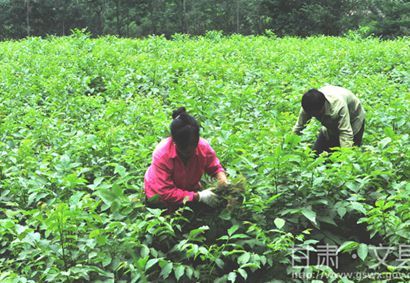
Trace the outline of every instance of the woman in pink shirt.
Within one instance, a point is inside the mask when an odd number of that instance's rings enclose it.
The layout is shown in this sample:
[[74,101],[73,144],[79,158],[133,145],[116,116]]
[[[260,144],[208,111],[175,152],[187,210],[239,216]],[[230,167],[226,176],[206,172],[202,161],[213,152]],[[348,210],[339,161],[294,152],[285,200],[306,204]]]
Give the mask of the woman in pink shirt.
[[161,141],[157,146],[153,153],[152,162],[145,175],[144,180],[144,190],[148,200],[158,195],[161,206],[170,208],[180,206],[185,199],[189,202],[199,202],[204,203],[212,207],[218,204],[218,200],[217,196],[211,189],[201,190],[200,180],[204,172],[218,179],[218,187],[227,185],[227,179],[224,170],[216,156],[215,152],[211,147],[207,141],[199,136],[199,124],[195,119],[187,113],[183,106],[171,114],[173,119],[170,126],[171,136]]

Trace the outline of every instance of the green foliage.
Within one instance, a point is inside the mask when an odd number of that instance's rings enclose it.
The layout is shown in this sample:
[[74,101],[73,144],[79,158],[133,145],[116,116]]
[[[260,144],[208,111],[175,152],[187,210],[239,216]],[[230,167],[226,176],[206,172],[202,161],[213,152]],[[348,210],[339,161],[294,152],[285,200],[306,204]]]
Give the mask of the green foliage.
[[[338,245],[340,254],[353,253],[358,256],[349,267],[352,271],[391,272],[386,266],[378,265],[372,248],[380,244],[396,247],[410,243],[409,178],[409,76],[409,39],[384,40],[352,34],[341,37],[277,38],[274,32],[266,32],[267,36],[244,37],[239,35],[223,36],[221,32],[210,32],[204,37],[177,35],[170,41],[161,36],[153,36],[143,40],[119,39],[115,37],[90,38],[90,33],[77,30],[68,37],[31,38],[0,43],[0,94],[0,152],[1,156],[0,185],[0,282],[155,282],[251,282],[275,280],[290,281],[292,247],[314,248],[318,244]],[[170,215],[159,209],[149,209],[144,206],[143,177],[156,144],[167,135],[171,111],[182,104],[202,123],[202,136],[209,140],[229,175],[232,185],[217,191],[224,203],[215,210],[200,211],[185,206]],[[306,128],[302,137],[290,134],[300,106],[300,95],[308,89],[326,83],[340,85],[350,89],[359,96],[367,113],[363,148],[344,149],[315,158],[309,148],[317,133],[318,123],[313,123]],[[309,272],[323,273],[347,283],[333,269],[310,266]],[[205,186],[214,186],[213,181],[205,180]]]
[[141,0],[137,1],[125,0],[57,0],[0,0],[0,39],[19,38],[35,36],[69,35],[71,30],[86,29],[95,36],[104,35],[113,35],[125,37],[140,37],[153,35],[164,35],[170,39],[176,34],[205,35],[208,31],[219,30],[226,34],[264,34],[268,30],[279,36],[289,35],[304,36],[321,34],[328,35],[341,35],[351,30],[358,30],[361,34],[364,26],[368,28],[368,35],[373,34],[387,38],[401,36],[408,36],[410,32],[409,27],[410,4],[404,0],[311,0],[299,1],[277,0],[221,0],[217,1],[197,0]]

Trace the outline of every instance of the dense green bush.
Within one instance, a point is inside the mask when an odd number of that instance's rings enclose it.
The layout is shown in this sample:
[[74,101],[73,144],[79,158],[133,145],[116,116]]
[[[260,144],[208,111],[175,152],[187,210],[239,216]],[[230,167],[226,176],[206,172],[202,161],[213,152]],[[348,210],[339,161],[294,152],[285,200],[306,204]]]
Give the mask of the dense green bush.
[[[78,32],[68,37],[0,42],[0,137],[1,171],[0,186],[0,282],[150,282],[155,281],[178,282],[220,282],[233,281],[263,282],[275,279],[289,282],[292,274],[292,247],[313,248],[319,244],[338,245],[344,270],[391,273],[398,270],[396,261],[388,257],[388,265],[379,265],[372,248],[380,244],[397,248],[410,243],[409,182],[409,39],[382,41],[349,34],[345,37],[277,38],[273,36],[242,37],[237,35],[226,37],[214,32],[202,37],[174,36],[173,41],[158,37],[136,40],[107,37],[91,40],[87,34]],[[232,190],[244,189],[241,202],[214,212],[197,212],[184,207],[172,215],[163,215],[159,209],[147,209],[143,203],[143,177],[156,144],[167,135],[171,111],[182,104],[202,123],[202,134],[214,147],[233,183]],[[362,100],[367,116],[363,148],[341,149],[332,155],[315,159],[308,147],[317,133],[318,123],[311,123],[303,137],[292,135],[291,129],[297,117],[301,93],[326,83],[340,85],[350,89]],[[304,272],[329,273],[333,281],[350,282],[335,269],[318,267],[312,264]],[[348,253],[356,253],[360,256],[353,260]]]

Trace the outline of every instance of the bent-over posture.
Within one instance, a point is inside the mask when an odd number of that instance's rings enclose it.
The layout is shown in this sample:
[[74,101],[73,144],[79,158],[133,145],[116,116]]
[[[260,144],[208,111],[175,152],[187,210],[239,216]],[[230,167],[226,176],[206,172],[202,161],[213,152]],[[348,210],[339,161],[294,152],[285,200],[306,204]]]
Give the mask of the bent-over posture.
[[144,188],[147,199],[150,199],[158,194],[160,203],[163,207],[174,208],[182,204],[185,199],[189,202],[201,202],[214,207],[218,201],[218,197],[211,189],[203,190],[199,180],[205,172],[218,180],[218,187],[227,185],[227,179],[223,168],[215,152],[206,140],[199,137],[199,125],[195,119],[186,112],[184,107],[182,107],[172,113],[173,119],[170,126],[171,136],[161,141],[157,146],[152,155],[152,163],[146,172],[144,179]]
[[309,120],[314,116],[323,126],[313,147],[317,154],[328,151],[333,147],[342,147],[361,146],[364,129],[365,117],[365,112],[358,98],[350,91],[341,87],[328,85],[318,89],[312,89],[305,93],[302,98],[302,106],[300,111],[299,118],[293,129],[294,133],[300,134]]

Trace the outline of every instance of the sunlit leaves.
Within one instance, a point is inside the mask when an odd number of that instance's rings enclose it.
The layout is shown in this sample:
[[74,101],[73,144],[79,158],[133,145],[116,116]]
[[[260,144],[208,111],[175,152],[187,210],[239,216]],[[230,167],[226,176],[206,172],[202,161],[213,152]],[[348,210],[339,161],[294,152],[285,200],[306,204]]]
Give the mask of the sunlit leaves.
[[[114,280],[132,282],[149,282],[157,280],[192,282],[267,281],[286,277],[285,271],[291,264],[290,252],[293,246],[310,248],[325,242],[340,244],[340,252],[355,252],[358,256],[357,272],[374,260],[370,247],[358,239],[353,225],[360,224],[372,240],[380,239],[393,246],[410,240],[409,217],[408,110],[406,104],[408,93],[405,56],[409,53],[408,38],[389,41],[325,37],[301,39],[288,37],[263,36],[245,37],[238,35],[227,37],[212,31],[205,37],[190,38],[181,36],[171,40],[158,36],[138,40],[109,37],[93,39],[77,30],[72,37],[0,42],[1,63],[0,144],[1,169],[0,216],[0,277],[32,280],[41,282]],[[162,209],[147,208],[143,186],[143,178],[157,143],[169,134],[170,115],[173,109],[183,104],[202,124],[201,134],[214,148],[233,185],[218,193],[230,205],[201,214],[186,206],[171,214]],[[367,113],[364,144],[362,148],[344,149],[316,158],[310,149],[320,125],[312,121],[301,137],[290,133],[300,107],[301,93],[326,83],[345,86],[358,95]],[[204,178],[204,187],[212,186],[212,180]]]
[[316,213],[313,211],[309,209],[302,209],[301,212],[305,217],[315,224],[316,224]]

